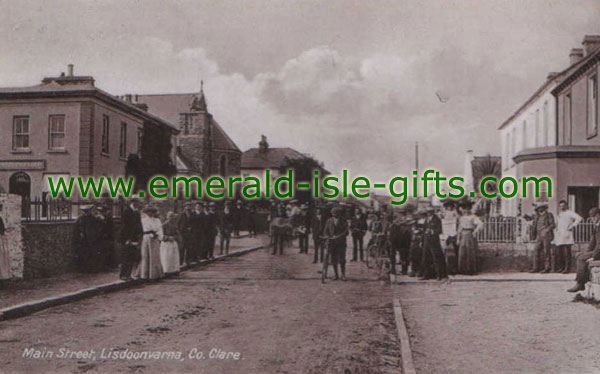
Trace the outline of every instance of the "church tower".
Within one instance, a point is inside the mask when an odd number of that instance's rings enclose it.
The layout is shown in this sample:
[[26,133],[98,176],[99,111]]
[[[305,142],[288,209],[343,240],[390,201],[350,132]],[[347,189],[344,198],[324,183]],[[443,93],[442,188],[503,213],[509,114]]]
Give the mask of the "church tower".
[[203,89],[203,82],[201,82],[200,90],[198,94],[194,94],[189,104],[189,109],[185,112],[180,113],[180,119],[179,124],[181,132],[178,137],[178,154],[188,163],[192,170],[190,171],[203,177],[209,176],[213,171],[211,167],[212,163],[211,155],[212,151],[212,124],[213,120],[212,115],[208,112],[206,98]]

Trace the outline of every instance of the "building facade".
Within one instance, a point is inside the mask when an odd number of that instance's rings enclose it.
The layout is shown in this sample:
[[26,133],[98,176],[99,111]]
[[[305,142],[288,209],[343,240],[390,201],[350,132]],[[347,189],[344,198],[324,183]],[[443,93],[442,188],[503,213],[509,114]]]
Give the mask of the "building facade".
[[141,95],[132,95],[134,103],[146,105],[149,112],[171,123],[177,123],[180,132],[177,138],[178,145],[176,155],[177,172],[181,175],[197,175],[205,178],[211,175],[218,175],[227,176],[240,174],[241,158],[241,151],[208,110],[206,97],[202,86],[198,93]]
[[57,77],[44,78],[41,84],[29,87],[0,88],[0,167],[0,189],[6,192],[18,194],[28,201],[33,198],[46,199],[49,192],[47,177],[66,176],[121,176],[125,174],[125,166],[129,155],[138,153],[146,126],[157,126],[164,130],[163,134],[172,138],[178,133],[177,128],[169,123],[96,87],[92,76],[73,76],[73,68],[71,64],[67,73]]
[[[587,81],[578,84],[572,93],[564,95],[570,98],[575,95],[577,100],[584,100],[576,105],[574,101],[557,100],[557,88],[566,87],[565,82],[573,79],[583,67],[588,66],[598,53],[598,36],[585,36],[582,48],[573,48],[570,53],[570,62],[566,69],[558,73],[550,73],[540,88],[508,119],[499,127],[502,149],[502,175],[513,177],[520,181],[525,176],[548,177],[552,178],[552,198],[548,197],[548,193],[545,184],[541,184],[540,197],[534,197],[532,185],[523,199],[521,192],[514,199],[505,199],[502,203],[502,214],[508,216],[519,216],[533,213],[533,203],[539,200],[548,201],[551,210],[556,211],[558,202],[564,198],[581,215],[586,216],[589,207],[598,205],[598,181],[593,181],[600,170],[595,166],[598,164],[597,153],[600,143],[587,128],[588,124],[585,120],[587,111],[586,104]],[[564,107],[573,104],[568,110],[574,120],[564,125]],[[589,92],[597,92],[597,88]]]

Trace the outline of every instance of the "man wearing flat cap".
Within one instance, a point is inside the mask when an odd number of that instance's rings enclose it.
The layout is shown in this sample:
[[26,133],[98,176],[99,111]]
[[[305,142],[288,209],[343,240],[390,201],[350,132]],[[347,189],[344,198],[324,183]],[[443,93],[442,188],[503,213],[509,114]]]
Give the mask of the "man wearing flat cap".
[[180,249],[180,265],[186,264],[189,265],[192,259],[195,259],[196,233],[195,223],[196,219],[193,211],[194,207],[194,203],[190,202],[186,202],[184,205],[184,209],[178,220],[178,227],[182,237],[182,245]]
[[535,208],[536,216],[533,221],[530,231],[533,240],[535,240],[535,246],[533,252],[533,266],[530,272],[533,273],[539,272],[548,273],[551,271],[551,259],[552,245],[551,243],[554,237],[555,221],[552,213],[547,211],[548,205],[546,202],[536,203]]
[[327,220],[324,231],[324,236],[327,237],[328,244],[335,275],[334,280],[339,280],[338,263],[340,267],[342,275],[341,279],[345,281],[346,249],[346,237],[348,234],[348,226],[345,217],[343,217],[343,209],[340,207],[335,207],[332,211],[332,217]]
[[576,284],[571,288],[566,291],[571,292],[577,292],[585,289],[585,285],[589,280],[590,275],[589,272],[589,261],[596,260],[600,260],[600,208],[594,207],[589,211],[589,215],[592,220],[593,228],[592,237],[587,249],[583,251],[577,256],[576,261],[577,268],[576,273]]

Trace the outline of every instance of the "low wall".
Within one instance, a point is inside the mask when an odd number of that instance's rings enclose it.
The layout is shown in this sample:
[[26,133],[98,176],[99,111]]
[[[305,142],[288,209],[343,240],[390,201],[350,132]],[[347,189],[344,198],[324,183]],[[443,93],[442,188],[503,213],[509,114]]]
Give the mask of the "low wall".
[[[533,243],[526,244],[510,243],[479,243],[480,254],[478,259],[479,263],[480,272],[518,272],[529,271],[532,267],[533,253]],[[575,271],[575,258],[580,251],[587,245],[585,244],[577,244],[572,247],[571,271]]]
[[71,240],[74,222],[52,222],[50,223],[28,223],[24,224],[22,229],[25,258],[24,278],[28,279],[48,277],[61,274],[72,270],[71,264],[72,260]]

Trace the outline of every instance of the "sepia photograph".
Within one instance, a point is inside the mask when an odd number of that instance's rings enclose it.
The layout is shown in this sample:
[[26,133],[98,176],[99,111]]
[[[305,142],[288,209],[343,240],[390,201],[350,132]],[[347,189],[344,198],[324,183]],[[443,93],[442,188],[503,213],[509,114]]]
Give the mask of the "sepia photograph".
[[0,0],[0,373],[273,374],[600,374],[600,0]]

